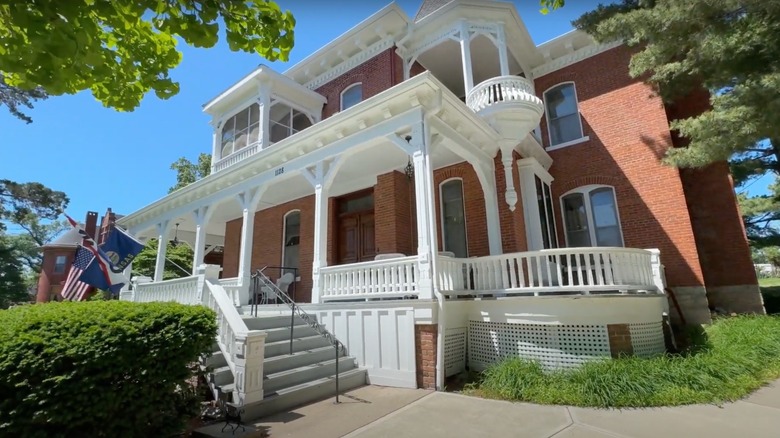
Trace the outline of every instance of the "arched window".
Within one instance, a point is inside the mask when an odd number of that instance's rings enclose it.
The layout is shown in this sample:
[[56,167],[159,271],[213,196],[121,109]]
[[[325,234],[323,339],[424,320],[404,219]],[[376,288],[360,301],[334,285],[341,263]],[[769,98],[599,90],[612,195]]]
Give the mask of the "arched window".
[[362,83],[358,83],[351,85],[342,91],[341,96],[341,112],[361,102],[363,97],[362,94]]
[[558,85],[546,91],[544,95],[546,113],[550,144],[550,147],[581,139],[583,136],[581,121],[578,109],[578,102],[574,83],[569,82]]
[[568,247],[608,246],[623,247],[623,240],[614,188],[609,186],[595,186],[591,185],[578,188],[567,193],[561,198],[567,243]]
[[454,253],[455,257],[464,258],[468,257],[467,239],[465,223],[465,218],[463,188],[462,180],[458,178],[445,181],[440,184],[441,215],[443,240],[443,250]]
[[221,151],[220,158],[223,158],[250,145],[256,144],[259,140],[260,122],[260,113],[258,104],[254,103],[225,121],[221,131]]
[[287,213],[284,218],[283,248],[282,267],[299,269],[300,226],[300,211],[296,210]]

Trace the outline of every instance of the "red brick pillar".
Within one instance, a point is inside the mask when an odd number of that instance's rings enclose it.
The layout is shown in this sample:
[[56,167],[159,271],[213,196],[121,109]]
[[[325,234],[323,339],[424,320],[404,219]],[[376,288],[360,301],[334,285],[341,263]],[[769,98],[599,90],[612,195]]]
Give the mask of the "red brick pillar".
[[614,359],[622,355],[633,355],[633,348],[630,331],[628,324],[607,324],[609,342],[611,354]]
[[420,324],[415,326],[415,347],[417,387],[425,389],[436,389],[437,339],[437,324]]
[[412,206],[412,199],[410,195],[410,182],[405,175],[396,171],[377,176],[377,183],[374,189],[375,241],[377,253],[402,253],[408,255],[413,255],[417,253],[416,248],[412,243],[412,231],[417,225],[413,223]]

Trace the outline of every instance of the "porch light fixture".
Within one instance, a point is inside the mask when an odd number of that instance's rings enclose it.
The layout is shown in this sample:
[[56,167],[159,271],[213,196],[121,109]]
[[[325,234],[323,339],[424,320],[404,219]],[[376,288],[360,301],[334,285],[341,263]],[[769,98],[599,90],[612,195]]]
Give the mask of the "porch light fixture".
[[[411,157],[410,155],[408,159],[408,163],[405,167],[404,170],[405,174],[410,181],[413,179],[414,175],[414,167],[411,161]],[[412,138],[410,135],[405,136],[405,140],[406,140],[408,144]]]
[[176,223],[175,226],[176,227],[175,234],[174,238],[170,243],[172,247],[176,247],[180,242],[178,240],[178,229],[179,223]]

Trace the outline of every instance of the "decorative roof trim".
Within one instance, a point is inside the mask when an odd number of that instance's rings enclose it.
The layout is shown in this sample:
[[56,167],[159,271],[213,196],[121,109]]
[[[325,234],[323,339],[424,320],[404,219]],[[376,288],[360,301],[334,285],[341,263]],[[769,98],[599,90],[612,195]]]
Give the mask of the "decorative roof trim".
[[591,45],[577,50],[573,52],[550,61],[533,69],[532,72],[534,78],[537,78],[569,66],[619,46],[623,44],[621,40],[608,43]]
[[328,70],[314,79],[306,83],[304,86],[309,89],[314,90],[335,78],[353,69],[377,55],[383,51],[393,47],[395,38],[386,38],[375,43],[360,52],[356,55]]

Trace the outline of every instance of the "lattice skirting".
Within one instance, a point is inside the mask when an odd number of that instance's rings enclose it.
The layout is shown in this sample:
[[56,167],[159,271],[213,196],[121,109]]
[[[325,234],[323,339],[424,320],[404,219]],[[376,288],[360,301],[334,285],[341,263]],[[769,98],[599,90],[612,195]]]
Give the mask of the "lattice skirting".
[[665,351],[665,341],[663,331],[662,322],[654,322],[650,323],[642,323],[628,324],[631,336],[631,340],[633,348],[633,354],[639,357],[652,357],[661,354]]
[[469,321],[468,332],[468,344],[469,366],[480,371],[493,363],[508,357],[520,357],[539,361],[547,369],[575,367],[589,360],[611,357],[608,333],[606,325],[574,325],[528,324],[475,321]]
[[448,329],[445,331],[444,342],[444,366],[445,378],[459,373],[465,371],[466,359],[467,330],[466,327]]

